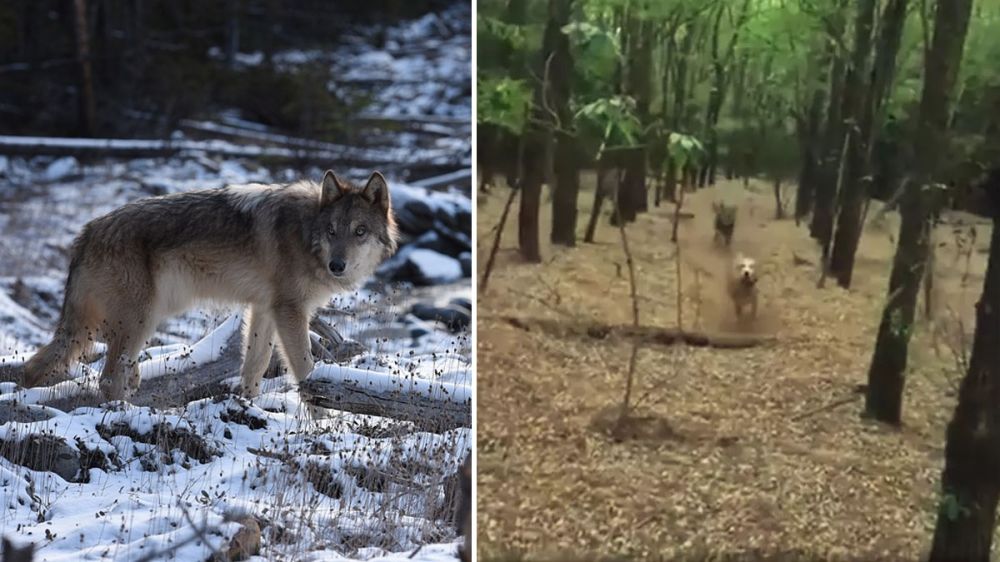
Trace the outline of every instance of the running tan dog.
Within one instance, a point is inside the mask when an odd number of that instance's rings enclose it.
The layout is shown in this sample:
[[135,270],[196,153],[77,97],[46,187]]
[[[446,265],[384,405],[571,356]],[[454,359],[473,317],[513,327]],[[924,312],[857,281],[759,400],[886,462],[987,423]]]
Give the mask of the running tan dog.
[[756,261],[741,254],[734,260],[733,267],[728,277],[728,292],[734,306],[737,319],[741,320],[745,318],[745,308],[750,307],[750,318],[756,318],[757,313],[758,301]]
[[66,381],[68,365],[85,355],[95,338],[108,342],[107,358],[101,374],[101,390],[107,399],[128,399],[140,385],[136,356],[161,320],[188,309],[199,300],[249,304],[244,324],[246,348],[242,371],[242,393],[250,398],[257,395],[275,343],[296,378],[303,381],[314,368],[308,329],[309,317],[334,294],[352,290],[370,276],[381,262],[395,252],[398,237],[386,180],[375,171],[361,189],[326,171],[321,183],[303,181],[286,185],[253,184],[175,194],[135,201],[87,224],[74,242],[61,315],[52,341],[37,352],[25,365],[25,387]]

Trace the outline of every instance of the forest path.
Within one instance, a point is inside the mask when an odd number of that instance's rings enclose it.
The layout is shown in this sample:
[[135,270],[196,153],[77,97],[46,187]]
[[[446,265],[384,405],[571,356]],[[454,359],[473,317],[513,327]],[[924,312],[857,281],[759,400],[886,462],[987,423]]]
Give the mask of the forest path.
[[[930,542],[946,425],[955,403],[951,393],[959,375],[951,349],[972,328],[971,318],[985,269],[985,254],[974,248],[963,289],[964,259],[957,259],[951,226],[940,226],[935,323],[919,318],[911,353],[902,431],[893,431],[861,420],[857,385],[864,384],[892,260],[899,216],[890,212],[882,226],[867,227],[859,249],[853,289],[845,292],[830,279],[818,290],[818,252],[805,227],[774,219],[775,205],[770,183],[753,182],[743,193],[732,247],[759,260],[761,305],[759,320],[747,329],[776,337],[775,342],[744,350],[719,350],[681,346],[640,349],[637,372],[638,423],[624,439],[613,439],[603,431],[621,400],[630,342],[618,339],[564,338],[511,325],[505,317],[622,324],[631,322],[628,276],[617,230],[601,217],[596,242],[569,249],[543,246],[544,265],[521,265],[517,251],[516,206],[511,215],[487,294],[478,295],[478,437],[479,543],[486,560],[508,551],[601,556],[611,554],[700,557],[758,549],[777,557],[795,551],[803,557],[917,558]],[[729,331],[738,329],[722,287],[730,255],[714,246],[711,206],[717,187],[687,194],[685,209],[695,214],[680,229],[684,326]],[[676,271],[670,233],[673,204],[664,204],[627,227],[636,263],[643,325],[676,327]],[[480,269],[485,260],[507,191],[480,197],[477,220]],[[580,200],[580,236],[592,203],[594,175],[586,173]],[[552,213],[544,192],[541,238],[547,242]],[[988,243],[988,226],[978,225],[977,245]],[[811,412],[853,396],[857,399],[817,413]],[[967,215],[947,214],[946,220],[976,221]]]

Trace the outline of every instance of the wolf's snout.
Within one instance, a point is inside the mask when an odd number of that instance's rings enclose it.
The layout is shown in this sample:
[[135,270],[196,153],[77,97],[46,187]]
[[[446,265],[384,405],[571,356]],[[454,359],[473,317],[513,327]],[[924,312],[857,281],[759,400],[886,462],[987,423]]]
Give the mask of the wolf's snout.
[[331,273],[338,276],[343,274],[346,268],[346,261],[342,259],[336,258],[330,261],[329,266]]

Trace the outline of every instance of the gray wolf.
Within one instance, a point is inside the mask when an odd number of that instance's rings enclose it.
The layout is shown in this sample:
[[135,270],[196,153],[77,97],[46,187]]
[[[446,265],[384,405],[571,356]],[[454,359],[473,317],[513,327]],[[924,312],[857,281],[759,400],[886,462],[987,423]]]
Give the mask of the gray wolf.
[[756,263],[754,259],[739,254],[735,260],[727,281],[728,292],[734,306],[737,318],[741,320],[744,318],[744,311],[749,305],[751,318],[757,318],[758,297]]
[[352,290],[371,275],[380,263],[395,252],[398,236],[386,181],[379,172],[372,173],[364,187],[359,188],[327,171],[320,183],[301,181],[287,185],[248,184],[148,198],[132,202],[86,224],[73,244],[63,306],[53,340],[29,359],[24,368],[25,387],[64,381],[69,364],[90,352],[91,342],[102,339],[109,345],[99,387],[108,400],[128,399],[140,385],[136,356],[161,320],[184,311],[200,300],[248,304],[244,322],[245,338],[241,392],[249,398],[258,395],[260,382],[275,347],[300,382],[314,369],[308,327],[311,315],[335,293]]
[[713,202],[712,207],[715,215],[714,226],[715,231],[714,240],[717,244],[722,238],[726,247],[730,246],[735,224],[737,208],[734,206],[730,206],[720,202]]

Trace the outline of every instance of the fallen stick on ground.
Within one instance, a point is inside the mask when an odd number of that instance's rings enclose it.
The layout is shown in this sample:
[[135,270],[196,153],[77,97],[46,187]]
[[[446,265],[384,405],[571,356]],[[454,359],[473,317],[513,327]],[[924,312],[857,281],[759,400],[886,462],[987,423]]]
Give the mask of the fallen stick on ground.
[[501,320],[521,330],[530,331],[535,328],[557,336],[568,337],[587,337],[595,339],[605,339],[611,337],[635,339],[649,344],[672,345],[683,343],[691,346],[730,349],[748,348],[766,344],[775,341],[775,337],[752,334],[730,333],[714,333],[695,330],[682,330],[649,326],[614,325],[595,323],[591,324],[575,323],[571,324],[548,319],[524,318],[501,316]]

